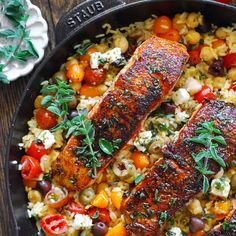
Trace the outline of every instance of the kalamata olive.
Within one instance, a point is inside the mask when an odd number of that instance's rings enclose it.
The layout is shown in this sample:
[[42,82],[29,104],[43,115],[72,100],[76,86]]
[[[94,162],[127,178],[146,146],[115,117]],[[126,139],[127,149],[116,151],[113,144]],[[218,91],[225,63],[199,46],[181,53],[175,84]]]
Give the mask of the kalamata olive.
[[233,190],[236,190],[236,174],[234,174],[233,176],[232,174],[231,181],[231,186]]
[[69,113],[68,119],[72,120],[70,119],[72,119],[78,115],[78,111],[76,110],[71,110]]
[[161,111],[163,111],[163,113],[168,114],[174,114],[175,112],[176,107],[173,103],[167,102],[163,102],[161,105]]
[[104,236],[108,231],[108,227],[102,222],[98,222],[94,224],[92,230],[92,234],[93,232],[94,236]]
[[224,61],[222,57],[217,60],[214,60],[212,64],[209,66],[208,73],[214,76],[224,76]]
[[76,96],[72,95],[72,99],[71,103],[70,101],[68,105],[70,109],[73,109],[77,106],[78,102]]
[[50,191],[52,186],[51,187],[51,182],[47,180],[40,180],[42,181],[38,181],[37,184],[36,188],[44,195],[45,195]]
[[192,217],[190,220],[189,226],[191,233],[194,233],[199,231],[203,229],[204,229],[205,225],[205,223],[200,219],[196,217]]
[[203,24],[204,25],[199,25],[195,30],[200,33],[206,33],[210,31],[211,31],[212,27],[211,23],[205,21]]

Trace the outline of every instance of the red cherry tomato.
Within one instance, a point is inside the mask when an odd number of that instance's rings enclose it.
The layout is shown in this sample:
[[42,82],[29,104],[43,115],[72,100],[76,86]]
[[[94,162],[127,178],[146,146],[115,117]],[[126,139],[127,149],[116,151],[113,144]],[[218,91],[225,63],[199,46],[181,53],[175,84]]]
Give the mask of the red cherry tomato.
[[50,235],[61,235],[67,232],[68,227],[67,226],[66,220],[64,219],[62,215],[58,214],[49,214],[51,215],[46,215],[46,216],[42,218],[41,222],[41,226],[45,233],[49,234]]
[[104,68],[92,69],[89,65],[85,70],[85,74],[84,79],[85,83],[92,85],[98,85],[104,82],[104,81],[106,77],[106,70]]
[[215,99],[215,95],[211,89],[211,88],[205,85],[204,85],[200,91],[194,95],[194,99],[199,103],[201,103],[205,100],[204,99],[208,98],[207,99],[211,100]]
[[200,63],[201,62],[200,58],[200,54],[199,50],[192,50],[190,51],[189,52],[190,57],[189,61],[191,65],[196,65]]
[[215,0],[218,2],[227,4],[231,4],[232,2],[232,0]]
[[33,141],[29,147],[27,151],[27,154],[37,159],[38,160],[40,160],[42,156],[47,154],[48,152],[47,148],[46,150],[43,143],[40,143],[36,141]]
[[36,115],[36,120],[38,124],[38,126],[42,129],[49,129],[53,127],[57,124],[57,119],[55,115],[51,112],[49,111],[45,108],[39,108],[37,111],[35,117]]
[[170,29],[167,33],[161,34],[157,34],[157,36],[158,36],[165,39],[172,41],[174,41],[178,42],[180,40],[180,36],[178,31],[175,29]]
[[36,159],[30,156],[24,155],[21,160],[22,167],[21,174],[24,180],[31,180],[37,178],[41,173],[42,172],[39,161]]
[[98,218],[94,219],[94,221],[100,221],[106,224],[109,224],[110,222],[110,217],[109,210],[108,210],[105,208],[100,208],[92,207],[88,209],[88,215],[93,218],[96,214],[97,210],[98,212]]
[[158,17],[155,21],[152,29],[155,35],[156,34],[163,34],[169,32],[172,27],[172,22],[170,18],[166,16],[162,16]]
[[48,192],[45,197],[45,201],[50,207],[55,208],[60,208],[68,203],[69,199],[68,192],[66,189],[62,189],[58,187],[55,187]]
[[82,204],[78,203],[73,201],[74,202],[70,202],[65,208],[65,210],[69,211],[70,213],[79,214],[85,214],[86,212]]
[[229,90],[232,89],[235,91],[236,91],[236,81],[234,82],[233,82],[229,88]]
[[223,57],[224,61],[224,66],[228,69],[234,66],[236,66],[236,53],[232,53],[230,54],[229,54]]

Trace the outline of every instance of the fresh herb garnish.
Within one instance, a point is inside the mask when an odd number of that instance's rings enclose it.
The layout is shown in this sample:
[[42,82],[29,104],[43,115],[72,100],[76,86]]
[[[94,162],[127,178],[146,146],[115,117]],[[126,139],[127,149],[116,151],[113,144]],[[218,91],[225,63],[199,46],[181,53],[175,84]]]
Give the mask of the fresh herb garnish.
[[112,143],[103,138],[100,138],[99,141],[99,146],[102,151],[106,154],[110,155],[112,154],[114,149]]
[[165,221],[166,221],[168,217],[168,214],[165,210],[163,213],[162,211],[159,215],[159,221],[158,222],[159,226],[163,225]]
[[226,167],[226,165],[223,159],[218,153],[216,148],[217,148],[219,144],[224,146],[228,145],[227,144],[225,140],[221,135],[221,131],[218,129],[214,128],[214,121],[209,121],[207,122],[201,123],[195,132],[199,135],[198,136],[191,138],[188,139],[189,141],[200,144],[206,147],[205,148],[205,149],[197,153],[192,153],[192,156],[197,165],[195,167],[203,176],[203,193],[207,192],[209,188],[209,181],[206,175],[210,175],[215,173],[209,169],[208,163],[209,159],[211,159],[218,163],[218,164],[224,168]]
[[139,175],[135,178],[134,183],[136,185],[137,185],[143,180],[144,176],[143,175]]
[[94,219],[98,219],[99,215],[99,211],[97,207],[95,214],[94,212],[94,215],[90,218]]
[[35,57],[39,57],[38,53],[35,48],[30,38],[29,33],[26,28],[26,23],[28,19],[29,15],[27,13],[27,6],[25,0],[1,0],[0,14],[1,14],[8,18],[12,24],[13,29],[0,29],[0,36],[9,39],[18,39],[16,43],[15,42],[8,45],[2,46],[0,48],[0,58],[1,62],[0,67],[0,80],[4,83],[9,83],[8,79],[3,70],[11,61],[17,61],[26,62],[30,58]]
[[76,92],[64,81],[57,79],[56,80],[55,84],[48,85],[41,90],[41,93],[46,96],[44,96],[41,102],[42,107],[47,107],[47,110],[51,111],[53,113],[58,117],[59,117],[63,118],[68,112],[68,104],[73,100],[73,96]]
[[94,44],[89,41],[85,41],[81,44],[77,45],[74,47],[76,50],[76,52],[80,55],[85,55],[87,51],[87,49],[88,49]]

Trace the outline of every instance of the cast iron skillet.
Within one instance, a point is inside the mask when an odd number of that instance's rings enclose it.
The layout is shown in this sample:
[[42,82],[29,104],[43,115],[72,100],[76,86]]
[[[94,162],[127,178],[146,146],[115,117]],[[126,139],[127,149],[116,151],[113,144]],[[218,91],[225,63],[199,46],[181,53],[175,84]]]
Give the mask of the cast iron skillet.
[[207,21],[220,25],[227,25],[236,21],[236,8],[210,1],[190,0],[147,0],[143,1],[137,0],[127,4],[122,0],[91,0],[78,6],[73,9],[61,19],[56,28],[56,37],[58,45],[46,59],[41,63],[29,82],[23,95],[13,120],[9,138],[6,156],[8,157],[6,170],[9,199],[11,199],[11,206],[14,216],[15,227],[13,235],[19,235],[28,236],[36,235],[37,231],[34,220],[29,220],[27,213],[27,200],[20,174],[18,170],[18,164],[20,159],[23,154],[19,149],[17,144],[21,141],[22,136],[27,133],[27,121],[33,116],[33,104],[35,97],[39,94],[40,88],[40,84],[43,80],[47,79],[58,70],[60,66],[73,51],[73,46],[85,38],[89,38],[96,41],[95,36],[103,32],[101,26],[105,23],[110,23],[114,28],[127,25],[132,22],[143,20],[153,14],[161,15],[163,14],[172,16],[176,13],[186,11],[200,11],[205,17]]

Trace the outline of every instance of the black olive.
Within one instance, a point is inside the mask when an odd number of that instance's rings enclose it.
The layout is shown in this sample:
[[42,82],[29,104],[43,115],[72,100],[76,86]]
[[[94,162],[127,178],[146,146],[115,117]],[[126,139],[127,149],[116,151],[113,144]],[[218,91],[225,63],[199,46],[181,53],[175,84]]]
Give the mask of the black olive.
[[70,120],[77,116],[78,115],[78,111],[76,110],[71,110],[69,113],[68,119]]
[[98,222],[94,224],[92,230],[92,234],[93,232],[94,236],[104,236],[108,231],[108,227],[102,222]]
[[211,23],[205,21],[204,20],[203,25],[199,25],[195,30],[200,33],[206,33],[212,30],[212,26]]
[[193,217],[190,219],[189,226],[191,233],[194,233],[199,231],[203,229],[204,229],[205,225],[205,223],[200,219],[196,217]]
[[212,64],[209,66],[208,73],[214,76],[224,76],[225,72],[224,71],[224,61],[222,57],[217,60],[214,60]]
[[44,195],[45,195],[50,191],[52,186],[51,187],[51,182],[47,180],[43,180],[38,182],[37,181],[37,185],[36,188]]
[[168,114],[174,114],[175,112],[176,107],[173,103],[167,102],[163,102],[161,105],[161,111],[163,111],[163,113]]

